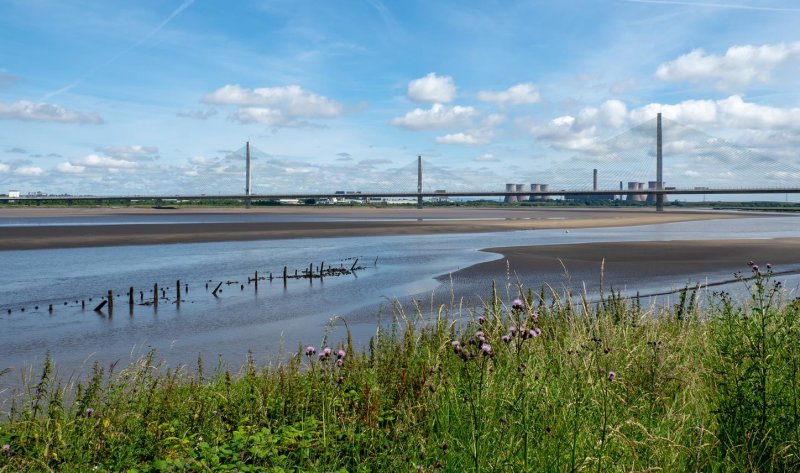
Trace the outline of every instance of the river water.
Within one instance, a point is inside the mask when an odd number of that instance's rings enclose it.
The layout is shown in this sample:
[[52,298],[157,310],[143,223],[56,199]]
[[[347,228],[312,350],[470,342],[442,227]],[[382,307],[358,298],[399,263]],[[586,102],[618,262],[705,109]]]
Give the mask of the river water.
[[[368,339],[379,320],[388,321],[394,301],[412,297],[425,301],[433,291],[448,292],[446,274],[501,256],[477,250],[488,247],[595,242],[799,237],[798,216],[701,221],[632,227],[565,230],[540,230],[476,234],[325,238],[12,251],[0,253],[0,370],[35,365],[49,351],[63,374],[82,373],[95,361],[128,363],[152,348],[169,364],[194,363],[199,353],[210,361],[221,355],[233,368],[241,365],[249,350],[262,361],[305,344],[319,345],[327,331],[333,344],[345,336],[342,322],[329,323],[336,316],[344,316],[359,344]],[[257,270],[261,276],[279,275],[286,265],[291,273],[315,265],[350,267],[356,259],[364,269],[353,275],[311,280],[269,281],[261,280],[257,289],[247,279]],[[688,274],[669,280],[640,281],[635,289],[644,292],[683,287],[689,277],[726,279],[731,274]],[[150,301],[154,282],[167,292],[158,307],[138,305],[141,290]],[[92,311],[110,288],[116,294],[113,314]],[[187,286],[179,308],[175,303],[176,280]],[[137,304],[129,311],[127,288],[135,287]],[[94,219],[90,223],[131,223],[130,219]],[[796,291],[800,281],[795,275],[784,280],[789,289]],[[39,219],[36,223],[56,226],[81,222],[49,221]],[[486,275],[486,281],[471,282],[489,288],[490,280],[503,275]],[[219,282],[226,282],[216,298],[210,293]],[[26,225],[18,219],[0,225]]]

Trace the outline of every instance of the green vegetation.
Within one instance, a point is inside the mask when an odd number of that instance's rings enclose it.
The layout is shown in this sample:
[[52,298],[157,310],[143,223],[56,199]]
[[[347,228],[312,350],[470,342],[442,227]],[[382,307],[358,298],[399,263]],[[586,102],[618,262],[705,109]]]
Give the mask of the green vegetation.
[[378,332],[364,351],[355,352],[350,341],[330,352],[309,347],[273,366],[258,367],[252,361],[235,374],[220,365],[210,373],[199,359],[195,370],[164,370],[151,355],[113,376],[97,367],[86,383],[67,389],[55,378],[49,362],[26,396],[16,399],[0,429],[0,471],[650,471],[797,471],[800,465],[800,300],[785,301],[771,271],[752,265],[747,277],[738,276],[749,289],[750,299],[735,303],[728,294],[717,294],[701,305],[695,291],[685,290],[674,308],[654,310],[613,294],[595,305],[583,298],[559,297],[551,290],[537,294],[510,287],[520,297],[504,305],[494,292],[481,312],[463,315],[443,308],[426,319],[398,314],[393,324]]

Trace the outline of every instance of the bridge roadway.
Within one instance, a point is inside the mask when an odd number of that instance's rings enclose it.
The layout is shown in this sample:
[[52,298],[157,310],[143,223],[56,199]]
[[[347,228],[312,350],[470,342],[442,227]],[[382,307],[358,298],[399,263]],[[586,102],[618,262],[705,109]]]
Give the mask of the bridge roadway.
[[0,196],[0,202],[20,201],[24,202],[61,201],[94,201],[117,200],[127,201],[144,200],[251,200],[249,201],[289,199],[358,198],[389,198],[474,197],[500,197],[511,196],[522,197],[533,196],[537,197],[615,195],[624,196],[633,195],[662,194],[668,196],[672,195],[757,194],[800,194],[800,187],[788,188],[742,188],[672,189],[658,190],[652,189],[636,190],[620,189],[602,190],[556,190],[544,192],[473,192],[467,191],[436,193],[438,192],[368,192],[347,194],[323,193],[249,194],[229,194],[211,195],[207,194],[187,195],[172,194],[132,195],[27,195],[16,197]]

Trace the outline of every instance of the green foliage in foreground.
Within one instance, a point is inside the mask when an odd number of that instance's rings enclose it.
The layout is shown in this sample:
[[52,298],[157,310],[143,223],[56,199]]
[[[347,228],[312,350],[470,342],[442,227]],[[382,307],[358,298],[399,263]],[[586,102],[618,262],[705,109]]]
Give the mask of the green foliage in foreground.
[[780,301],[781,289],[754,266],[751,277],[741,279],[750,289],[751,299],[737,303],[720,293],[701,308],[689,290],[674,308],[656,313],[641,309],[636,302],[612,296],[597,305],[527,293],[506,307],[494,294],[481,314],[463,318],[450,317],[444,309],[425,322],[398,315],[396,324],[376,335],[365,352],[354,352],[349,344],[325,357],[322,348],[309,356],[305,349],[277,366],[258,367],[251,362],[235,375],[220,367],[209,374],[200,359],[194,373],[161,370],[150,356],[112,377],[98,367],[87,383],[66,390],[53,378],[49,363],[26,399],[17,399],[0,428],[0,471],[651,471],[795,471],[799,470],[800,301]]

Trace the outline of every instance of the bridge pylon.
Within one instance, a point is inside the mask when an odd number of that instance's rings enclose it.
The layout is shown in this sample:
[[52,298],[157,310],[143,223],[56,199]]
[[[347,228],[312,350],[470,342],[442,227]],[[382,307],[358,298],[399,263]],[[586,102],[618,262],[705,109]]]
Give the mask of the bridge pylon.
[[[657,115],[657,133],[656,153],[657,157],[656,188],[659,192],[663,190],[663,167],[662,144],[662,124],[661,115],[660,111]],[[664,212],[664,194],[660,192],[656,194],[656,212]]]

